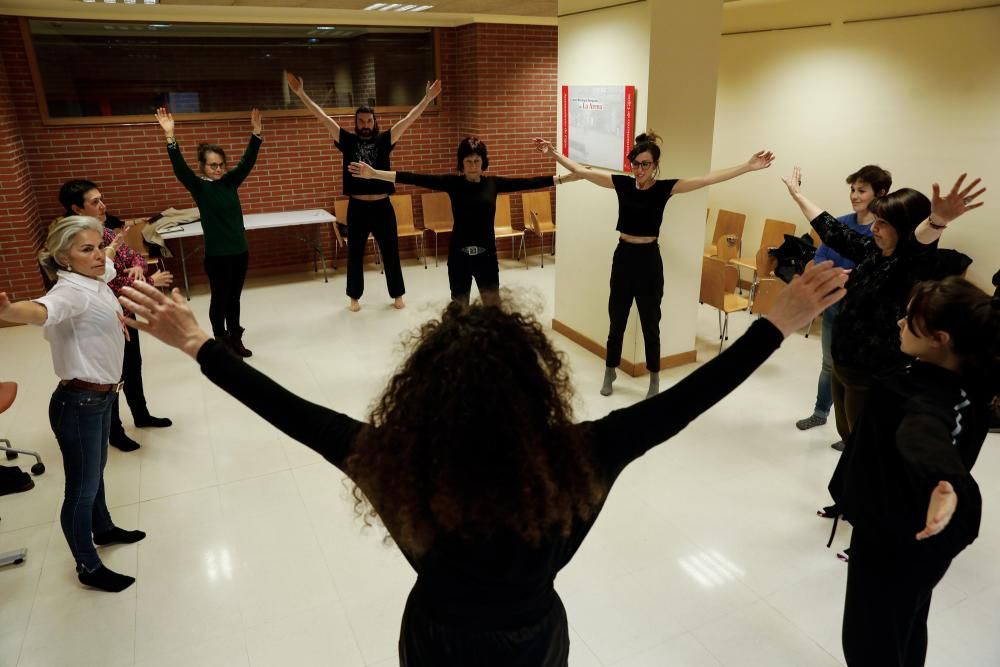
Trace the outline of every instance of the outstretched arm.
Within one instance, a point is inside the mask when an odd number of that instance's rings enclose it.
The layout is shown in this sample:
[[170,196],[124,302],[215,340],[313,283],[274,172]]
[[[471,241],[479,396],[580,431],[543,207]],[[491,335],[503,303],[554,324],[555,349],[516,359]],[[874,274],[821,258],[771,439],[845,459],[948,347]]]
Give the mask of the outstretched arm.
[[252,134],[244,153],[238,165],[224,175],[223,179],[238,188],[249,175],[255,165],[262,141],[262,125],[261,112],[255,108],[251,112]]
[[426,86],[426,91],[425,95],[417,105],[415,105],[405,117],[393,125],[390,132],[390,140],[392,144],[396,143],[409,128],[422,114],[434,99],[440,94],[442,87],[440,80],[436,80],[432,83],[428,82]]
[[795,166],[790,178],[781,177],[789,192],[789,193],[800,209],[807,220],[812,221],[824,211],[804,196],[800,189],[802,181],[800,166]]
[[204,374],[213,382],[267,421],[291,437],[314,450],[343,470],[343,463],[357,434],[364,425],[348,416],[300,398],[239,359],[201,329],[179,290],[174,289],[169,297],[146,283],[137,283],[132,287],[123,289],[120,301],[125,308],[146,320],[126,319],[127,326],[149,333],[169,345],[179,349],[198,361]]
[[973,192],[982,179],[977,178],[963,188],[963,184],[967,174],[963,173],[957,180],[948,194],[943,199],[940,195],[940,186],[936,182],[932,186],[933,196],[930,216],[917,227],[914,233],[915,237],[921,244],[928,245],[933,243],[939,239],[948,225],[967,211],[980,207],[985,203],[975,201],[987,188],[982,188]]
[[366,163],[360,162],[351,162],[348,168],[352,176],[357,178],[381,180],[394,183],[396,180],[396,171],[375,169]]
[[286,72],[286,80],[290,88],[302,102],[306,109],[310,111],[328,130],[335,139],[340,135],[341,126],[331,117],[327,115],[323,109],[305,93],[303,79],[290,72]]
[[[536,149],[544,155],[548,155],[552,157],[561,165],[568,170],[579,179],[584,179],[602,187],[613,189],[612,173],[602,170],[597,170],[585,167],[563,155],[559,154],[551,144],[551,143],[543,138],[537,138],[532,141]],[[569,176],[563,176],[561,182],[569,182]]]
[[770,168],[775,156],[769,151],[759,151],[744,163],[725,169],[714,171],[699,177],[681,179],[676,182],[671,192],[674,195],[690,192],[704,187],[729,180],[750,172]]
[[164,132],[167,143],[167,151],[176,178],[191,192],[198,185],[199,179],[188,166],[184,159],[174,136],[175,122],[170,112],[164,107],[159,107],[154,115]]
[[30,301],[21,301],[13,304],[5,292],[0,292],[0,320],[18,324],[25,324],[44,325],[47,319],[47,308],[41,304]]

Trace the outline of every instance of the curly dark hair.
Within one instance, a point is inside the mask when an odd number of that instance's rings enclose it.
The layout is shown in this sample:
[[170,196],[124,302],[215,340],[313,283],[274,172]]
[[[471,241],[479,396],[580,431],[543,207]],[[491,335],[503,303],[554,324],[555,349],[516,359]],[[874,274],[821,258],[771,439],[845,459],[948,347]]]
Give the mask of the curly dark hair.
[[412,350],[379,399],[344,466],[354,483],[355,512],[370,526],[380,518],[397,543],[412,554],[421,555],[441,536],[471,541],[512,534],[535,546],[555,531],[567,536],[576,520],[590,518],[606,494],[606,486],[595,465],[589,440],[573,430],[569,375],[562,354],[556,351],[533,315],[510,310],[509,294],[497,305],[449,303],[440,319],[423,324],[407,341]]

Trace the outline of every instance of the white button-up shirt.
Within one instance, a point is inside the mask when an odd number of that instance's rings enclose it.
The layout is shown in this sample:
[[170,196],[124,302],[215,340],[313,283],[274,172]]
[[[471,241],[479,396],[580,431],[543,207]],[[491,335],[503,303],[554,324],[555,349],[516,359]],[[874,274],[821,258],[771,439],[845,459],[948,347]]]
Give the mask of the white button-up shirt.
[[123,310],[106,283],[117,275],[111,260],[107,260],[104,276],[98,280],[66,271],[58,271],[56,284],[46,295],[34,300],[47,308],[47,318],[43,326],[44,335],[50,344],[55,373],[62,380],[78,379],[99,384],[113,384],[121,380],[124,350],[124,336],[118,316]]

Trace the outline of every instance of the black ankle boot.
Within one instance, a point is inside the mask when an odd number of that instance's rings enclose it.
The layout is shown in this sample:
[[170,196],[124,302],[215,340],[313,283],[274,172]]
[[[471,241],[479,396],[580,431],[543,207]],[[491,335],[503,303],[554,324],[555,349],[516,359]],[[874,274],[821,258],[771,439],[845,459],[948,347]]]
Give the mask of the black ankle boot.
[[243,345],[242,338],[244,330],[245,329],[241,328],[236,332],[230,332],[228,335],[229,343],[232,350],[240,357],[247,358],[252,356],[252,352]]

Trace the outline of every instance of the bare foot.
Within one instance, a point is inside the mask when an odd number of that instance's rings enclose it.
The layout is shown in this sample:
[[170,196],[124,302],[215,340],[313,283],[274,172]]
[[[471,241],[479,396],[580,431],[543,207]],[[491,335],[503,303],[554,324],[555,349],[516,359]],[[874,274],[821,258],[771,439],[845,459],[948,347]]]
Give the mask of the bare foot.
[[393,304],[394,309],[402,309],[406,307],[406,305],[401,297],[395,297]]
[[361,305],[358,299],[351,299],[351,302],[349,308],[351,312],[357,312],[361,310]]

